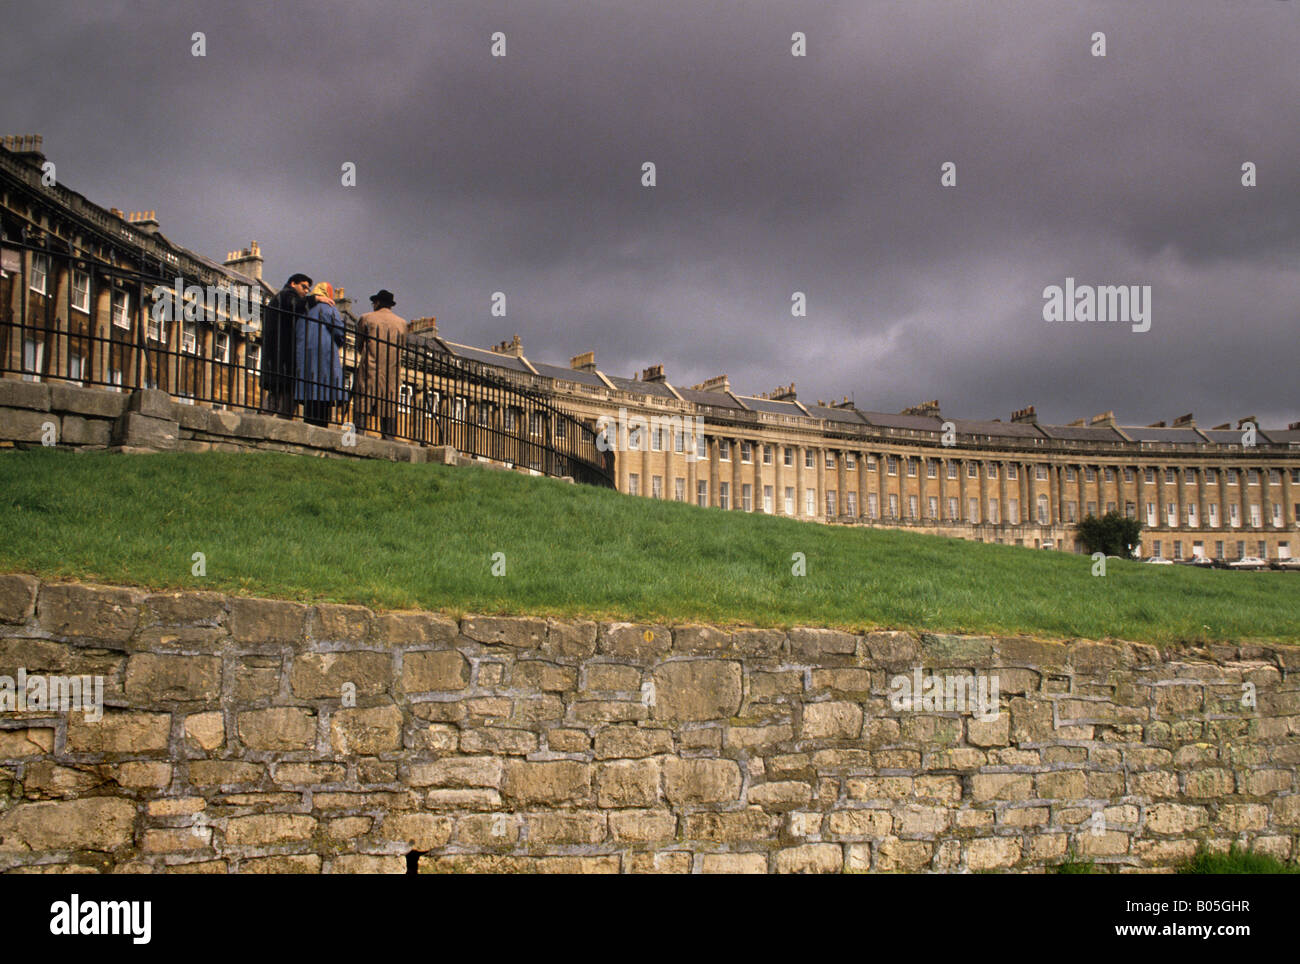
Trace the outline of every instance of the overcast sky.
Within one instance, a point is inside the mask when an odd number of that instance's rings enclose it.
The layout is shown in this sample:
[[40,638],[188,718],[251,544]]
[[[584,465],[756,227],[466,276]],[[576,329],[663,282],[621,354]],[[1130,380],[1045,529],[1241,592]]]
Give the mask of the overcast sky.
[[[590,349],[604,371],[625,376],[657,362],[678,386],[726,372],[735,391],[754,394],[794,381],[803,401],[851,395],[861,409],[890,411],[938,397],[947,416],[1004,418],[1026,403],[1055,423],[1113,408],[1122,423],[1144,423],[1193,411],[1202,427],[1254,414],[1269,428],[1300,419],[1300,3],[1289,0],[856,0],[794,3],[753,0],[545,0],[326,4],[40,1],[7,8],[0,47],[6,82],[3,133],[42,133],[61,182],[107,208],[155,209],[167,237],[215,259],[258,239],[272,284],[299,270],[345,286],[355,299],[389,287],[404,317],[436,315],[443,336],[483,347],[519,332],[529,358],[561,364]],[[1136,334],[1128,324],[1043,321],[1044,287],[1076,283],[1151,285],[1151,330]],[[492,292],[507,294],[508,317],[490,315]],[[807,293],[807,317],[791,317],[792,292]],[[1258,187],[1242,187],[1242,163],[1257,164]],[[341,186],[341,164],[357,164],[356,187]],[[956,164],[956,187],[940,186],[941,164]],[[793,32],[807,34],[807,56],[791,56]],[[490,56],[493,32],[506,34],[506,57]],[[657,187],[641,186],[644,161],[656,164]],[[206,57],[191,56],[193,32],[206,34]],[[1093,32],[1105,32],[1106,57],[1092,56]]]

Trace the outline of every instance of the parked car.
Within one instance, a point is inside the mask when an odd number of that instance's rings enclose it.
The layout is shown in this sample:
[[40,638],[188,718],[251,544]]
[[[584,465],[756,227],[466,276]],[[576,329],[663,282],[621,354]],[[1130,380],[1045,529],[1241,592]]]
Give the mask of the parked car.
[[1300,572],[1300,558],[1289,558],[1273,561],[1271,565],[1273,569],[1284,571],[1295,571]]
[[1214,568],[1214,563],[1206,557],[1194,555],[1190,558],[1177,561],[1182,565],[1191,566],[1201,568]]
[[1241,570],[1256,570],[1269,568],[1267,562],[1259,557],[1251,556],[1244,556],[1239,559],[1229,563],[1229,568]]
[[1169,565],[1173,565],[1173,561],[1169,559],[1159,556],[1152,556],[1144,561],[1148,564]]

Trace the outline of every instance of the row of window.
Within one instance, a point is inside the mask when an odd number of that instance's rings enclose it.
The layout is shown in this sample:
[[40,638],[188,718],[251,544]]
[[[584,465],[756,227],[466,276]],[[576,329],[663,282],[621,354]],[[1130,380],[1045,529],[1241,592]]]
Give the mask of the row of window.
[[[980,518],[980,500],[976,497],[968,498],[966,519],[959,518],[959,497],[948,497],[945,520],[995,524],[1000,523],[1001,499],[988,498],[985,516]],[[1051,524],[1049,498],[1041,493],[1036,500],[1034,516],[1039,524]],[[1010,497],[1007,501],[1007,524],[1020,525],[1020,499]],[[825,515],[834,518],[839,516],[837,490],[827,490],[825,497]],[[856,518],[858,514],[858,493],[850,491],[845,494],[844,515]],[[752,512],[754,486],[750,482],[741,485],[741,508]],[[719,507],[731,508],[732,484],[723,480],[719,485]],[[816,488],[806,488],[804,513],[809,516],[817,516]],[[795,515],[796,488],[786,487],[784,493],[784,515]],[[893,493],[887,495],[888,518],[901,518],[899,494]],[[867,518],[880,518],[878,493],[867,495]],[[929,496],[926,503],[927,519],[939,520],[939,497]],[[1077,501],[1066,501],[1064,505],[1066,523],[1079,522]],[[696,495],[697,505],[709,505],[707,480],[698,480]],[[774,487],[763,485],[763,512],[773,513]],[[907,499],[907,519],[918,519],[919,497],[911,494]],[[1170,528],[1179,525],[1176,503],[1167,503],[1166,523]],[[663,498],[663,477],[655,474],[651,479],[651,496]],[[1196,506],[1187,506],[1182,520],[1191,528],[1198,524]],[[674,479],[674,500],[685,501],[685,479]],[[634,495],[641,494],[639,473],[629,473],[629,492]],[[1232,503],[1229,507],[1229,522],[1234,528],[1240,525],[1239,506]],[[1218,505],[1207,506],[1209,526],[1219,526]],[[1283,526],[1282,506],[1275,503],[1272,508],[1273,526]],[[1261,526],[1260,505],[1250,505],[1251,526]],[[1157,523],[1155,503],[1147,503],[1148,526],[1154,527]],[[1096,502],[1087,502],[1087,514],[1096,516],[1098,506]],[[1133,518],[1135,511],[1134,503],[1126,503],[1127,514]],[[1107,503],[1106,512],[1115,511],[1115,503]],[[1300,518],[1300,502],[1294,507]]]
[[[1183,468],[1183,482],[1195,485],[1203,472],[1206,484],[1219,482],[1217,468]],[[719,461],[732,461],[732,445],[729,439],[718,439]],[[743,440],[740,444],[740,462],[753,463],[754,443]],[[918,477],[922,457],[907,457],[907,477]],[[886,458],[886,471],[889,476],[898,476],[900,457],[889,454]],[[926,459],[926,478],[937,478],[941,459]],[[1049,465],[1034,464],[1034,476],[1037,481],[1049,481]],[[959,475],[959,461],[946,459],[946,478],[957,479]],[[966,459],[967,477],[979,478],[980,460]],[[651,434],[651,451],[663,451],[663,446],[658,436],[661,430],[667,438],[667,429],[656,429]],[[795,449],[786,445],[783,449],[783,465],[793,467],[795,463]],[[988,479],[999,479],[999,461],[986,461],[986,470]],[[1241,469],[1229,468],[1224,470],[1227,484],[1237,486]],[[804,451],[804,468],[816,468],[815,449],[809,448]],[[766,444],[762,448],[762,464],[772,465],[774,446]],[[1019,480],[1019,464],[1006,462],[1007,480]],[[1246,469],[1248,484],[1259,485],[1261,478],[1260,469]],[[1177,484],[1179,469],[1165,468],[1164,479],[1167,484]],[[630,431],[629,447],[635,451],[640,449],[639,429],[635,428]],[[1118,475],[1115,467],[1107,466],[1102,469],[1104,482],[1114,482]],[[697,440],[697,457],[707,459],[707,440],[700,436]],[[1078,480],[1077,466],[1065,466],[1065,480],[1072,483]],[[1097,466],[1085,466],[1084,481],[1093,482],[1097,480]],[[826,469],[836,469],[836,453],[828,450],[825,454]],[[1270,484],[1281,484],[1281,469],[1268,469]],[[1125,466],[1122,470],[1124,482],[1135,482],[1135,469]],[[845,469],[854,470],[857,463],[854,454],[845,452]],[[876,456],[869,455],[864,459],[867,471],[876,471]],[[1147,467],[1144,471],[1144,482],[1154,483],[1156,470]],[[1300,484],[1300,468],[1289,470],[1293,484]],[[682,433],[677,433],[676,452],[682,452]]]

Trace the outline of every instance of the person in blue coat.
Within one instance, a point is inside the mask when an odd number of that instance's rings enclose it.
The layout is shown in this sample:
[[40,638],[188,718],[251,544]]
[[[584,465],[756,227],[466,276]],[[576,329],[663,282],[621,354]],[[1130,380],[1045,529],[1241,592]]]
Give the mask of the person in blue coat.
[[328,282],[319,282],[312,288],[306,315],[297,317],[295,327],[295,357],[298,376],[295,389],[295,399],[303,404],[304,420],[310,424],[324,426],[328,424],[332,407],[337,403],[346,401],[347,397],[344,387],[340,352],[345,342],[345,326],[333,300],[334,290]]

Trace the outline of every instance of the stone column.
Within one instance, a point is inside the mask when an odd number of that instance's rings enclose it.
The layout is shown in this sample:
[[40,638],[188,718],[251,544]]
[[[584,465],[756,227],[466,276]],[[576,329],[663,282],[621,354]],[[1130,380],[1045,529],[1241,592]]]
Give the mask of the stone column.
[[709,437],[708,446],[710,456],[708,469],[709,473],[709,484],[708,503],[712,508],[720,505],[719,499],[720,465],[720,450],[718,437]]
[[867,473],[866,452],[859,451],[856,456],[857,462],[859,495],[857,512],[859,517],[865,516],[867,512]]
[[1009,499],[1007,491],[1007,477],[1009,461],[1000,460],[996,463],[999,467],[998,491],[999,505],[999,527],[1005,530],[1010,523],[1009,504]]
[[841,449],[837,454],[837,494],[836,501],[837,515],[845,515],[847,511],[847,500],[846,496],[847,486],[847,474],[845,454],[845,450]]
[[815,462],[817,484],[816,503],[817,509],[816,518],[825,518],[825,494],[826,490],[825,449],[818,446],[816,451]]
[[1262,466],[1259,470],[1261,474],[1260,482],[1261,490],[1261,520],[1265,529],[1270,531],[1274,529],[1272,518],[1272,501],[1269,474],[1270,470],[1268,466]]
[[982,459],[978,463],[977,474],[978,478],[979,498],[979,520],[982,522],[988,522],[988,496],[987,461]]
[[795,446],[795,516],[800,518],[804,517],[804,478],[805,446]]

